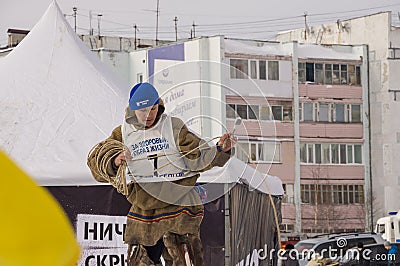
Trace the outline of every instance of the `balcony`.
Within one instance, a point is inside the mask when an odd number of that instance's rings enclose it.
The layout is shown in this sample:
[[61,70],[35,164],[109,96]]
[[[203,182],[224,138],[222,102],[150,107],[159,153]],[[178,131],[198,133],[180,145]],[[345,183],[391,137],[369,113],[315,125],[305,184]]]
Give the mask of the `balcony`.
[[362,99],[362,86],[343,85],[317,84],[311,84],[308,83],[304,84],[299,84],[299,97],[307,97],[313,99],[323,98],[338,99]]

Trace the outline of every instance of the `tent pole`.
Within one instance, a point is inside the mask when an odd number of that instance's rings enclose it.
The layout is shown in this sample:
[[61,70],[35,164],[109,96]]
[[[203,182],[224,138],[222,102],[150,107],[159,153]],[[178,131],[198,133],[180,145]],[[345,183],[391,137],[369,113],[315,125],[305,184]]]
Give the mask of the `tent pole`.
[[228,183],[224,183],[224,203],[225,209],[224,207],[225,231],[225,264],[226,266],[230,266],[231,256],[231,236],[230,215],[229,192],[230,188]]

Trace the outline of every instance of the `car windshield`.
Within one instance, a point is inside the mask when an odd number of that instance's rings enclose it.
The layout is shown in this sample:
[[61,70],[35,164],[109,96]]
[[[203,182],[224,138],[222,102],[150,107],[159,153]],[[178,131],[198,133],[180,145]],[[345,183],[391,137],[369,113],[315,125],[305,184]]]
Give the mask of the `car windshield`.
[[379,233],[384,234],[385,232],[385,224],[378,224],[377,229],[378,232],[376,233]]
[[299,242],[295,245],[295,249],[300,252],[301,252],[305,250],[311,250],[315,244],[316,243],[309,243]]

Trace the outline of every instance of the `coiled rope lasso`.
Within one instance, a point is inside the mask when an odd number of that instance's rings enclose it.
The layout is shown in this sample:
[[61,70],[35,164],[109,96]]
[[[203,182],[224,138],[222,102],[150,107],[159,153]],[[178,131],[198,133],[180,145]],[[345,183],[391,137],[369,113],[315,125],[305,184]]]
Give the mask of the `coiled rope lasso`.
[[126,196],[128,195],[128,190],[126,180],[126,161],[122,161],[121,165],[118,167],[117,172],[115,176],[110,176],[107,171],[107,167],[113,164],[112,160],[114,160],[115,156],[126,150],[125,146],[122,142],[111,139],[107,140],[99,143],[93,147],[90,151],[88,155],[88,162],[94,159],[95,163],[90,166],[94,176],[98,176],[109,183],[116,188],[118,192]]

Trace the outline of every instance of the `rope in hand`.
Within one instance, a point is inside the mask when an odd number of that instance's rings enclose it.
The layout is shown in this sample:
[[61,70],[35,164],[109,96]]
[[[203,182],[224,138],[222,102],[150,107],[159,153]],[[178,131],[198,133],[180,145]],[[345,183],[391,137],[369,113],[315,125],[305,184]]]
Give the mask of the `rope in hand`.
[[92,157],[95,161],[95,163],[90,165],[94,176],[98,176],[109,183],[116,188],[118,192],[124,195],[128,195],[128,190],[126,180],[126,162],[122,161],[121,165],[118,167],[117,172],[115,176],[110,176],[107,171],[108,165],[114,165],[113,161],[115,157],[126,149],[123,143],[119,141],[111,139],[109,139],[94,146],[90,151],[88,157],[88,162]]
[[[209,140],[204,142],[198,146],[186,152],[182,153],[183,152],[173,153],[176,154],[181,154],[181,156],[180,156],[174,160],[172,160],[165,164],[160,166],[148,173],[143,174],[144,177],[143,178],[146,176],[150,175],[155,172],[153,171],[158,171],[168,166],[169,165],[174,163],[186,156],[190,154],[196,150],[199,149],[214,140],[221,137],[220,135]],[[159,155],[155,157],[160,157]],[[137,180],[139,179],[138,177]]]

